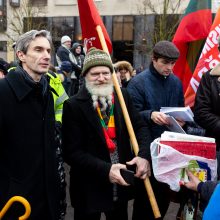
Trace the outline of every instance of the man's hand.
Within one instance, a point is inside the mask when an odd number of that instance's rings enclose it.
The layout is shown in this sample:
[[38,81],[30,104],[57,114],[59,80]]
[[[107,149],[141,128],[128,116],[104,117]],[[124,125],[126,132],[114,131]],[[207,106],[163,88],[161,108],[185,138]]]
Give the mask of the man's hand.
[[176,119],[176,120],[181,127],[183,127],[185,125],[185,121],[178,119]]
[[135,176],[141,179],[145,179],[147,176],[151,176],[151,171],[149,162],[145,159],[137,156],[137,157],[134,158],[130,161],[125,164],[132,165],[136,164],[137,168],[136,167],[136,172]]
[[116,183],[124,186],[128,186],[130,184],[127,184],[123,178],[120,173],[120,169],[126,169],[126,165],[125,165],[118,163],[116,164],[112,164],[109,174],[109,179],[111,183]]
[[197,191],[198,184],[201,182],[197,177],[192,174],[192,172],[191,172],[187,170],[188,171],[186,171],[189,178],[189,182],[184,182],[184,186],[188,188],[189,189],[196,191]]
[[162,112],[157,112],[155,111],[151,113],[151,118],[153,121],[155,123],[159,125],[168,125],[169,123],[167,119],[167,115]]

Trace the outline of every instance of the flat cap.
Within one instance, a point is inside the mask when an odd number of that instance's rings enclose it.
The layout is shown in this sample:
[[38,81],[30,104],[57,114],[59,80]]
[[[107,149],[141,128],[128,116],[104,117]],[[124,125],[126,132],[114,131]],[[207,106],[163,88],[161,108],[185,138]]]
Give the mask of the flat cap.
[[153,49],[153,53],[155,57],[159,58],[163,58],[171,60],[175,60],[179,58],[180,53],[178,49],[172,42],[168,41],[158,41],[160,42],[156,43],[155,47]]

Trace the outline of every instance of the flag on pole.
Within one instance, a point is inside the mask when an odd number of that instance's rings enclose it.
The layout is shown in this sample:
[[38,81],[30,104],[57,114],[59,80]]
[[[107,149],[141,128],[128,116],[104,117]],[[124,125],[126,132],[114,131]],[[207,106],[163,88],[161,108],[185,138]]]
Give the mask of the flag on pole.
[[78,5],[80,20],[82,32],[82,36],[84,40],[85,51],[86,49],[86,52],[89,48],[94,47],[101,49],[102,49],[102,47],[97,33],[96,28],[99,25],[101,28],[110,54],[112,51],[112,46],[110,38],[105,27],[97,9],[95,5],[93,0],[78,0]]
[[189,105],[191,108],[194,104],[195,96],[202,76],[204,73],[213,68],[220,62],[220,59],[218,47],[218,39],[220,35],[220,8],[219,8],[216,14],[215,18],[204,46],[198,62],[192,77],[190,81],[190,83],[186,91],[185,96],[185,105]]
[[197,60],[202,46],[203,40],[207,37],[211,27],[212,22],[211,7],[211,0],[190,0],[189,4],[183,17],[174,36],[173,42],[177,47],[180,51],[180,56],[176,63],[174,67],[174,73],[179,77],[182,82],[184,92],[185,92],[191,78]]

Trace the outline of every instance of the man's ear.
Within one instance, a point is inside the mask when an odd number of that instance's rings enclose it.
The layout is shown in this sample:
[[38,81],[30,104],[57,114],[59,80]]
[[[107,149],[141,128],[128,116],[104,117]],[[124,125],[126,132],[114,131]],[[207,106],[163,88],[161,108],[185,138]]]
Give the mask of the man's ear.
[[16,56],[17,54],[18,59],[22,62],[26,61],[25,60],[25,53],[24,55],[23,51],[17,51]]

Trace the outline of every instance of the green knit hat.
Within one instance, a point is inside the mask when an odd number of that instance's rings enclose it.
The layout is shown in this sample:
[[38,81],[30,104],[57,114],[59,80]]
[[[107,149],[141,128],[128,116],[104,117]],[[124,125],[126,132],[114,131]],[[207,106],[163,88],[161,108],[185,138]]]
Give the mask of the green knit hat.
[[85,76],[89,70],[91,68],[97,66],[106,66],[110,68],[111,73],[113,73],[113,67],[112,62],[108,54],[102,50],[98,49],[94,47],[90,48],[87,54],[86,54],[83,66],[82,75]]

